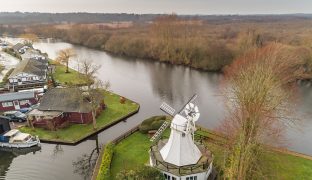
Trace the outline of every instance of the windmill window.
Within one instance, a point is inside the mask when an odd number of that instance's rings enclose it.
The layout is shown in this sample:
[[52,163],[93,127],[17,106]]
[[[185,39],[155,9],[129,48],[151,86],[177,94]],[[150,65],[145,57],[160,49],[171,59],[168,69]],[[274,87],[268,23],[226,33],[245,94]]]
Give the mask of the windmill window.
[[182,137],[185,137],[185,133],[182,133]]

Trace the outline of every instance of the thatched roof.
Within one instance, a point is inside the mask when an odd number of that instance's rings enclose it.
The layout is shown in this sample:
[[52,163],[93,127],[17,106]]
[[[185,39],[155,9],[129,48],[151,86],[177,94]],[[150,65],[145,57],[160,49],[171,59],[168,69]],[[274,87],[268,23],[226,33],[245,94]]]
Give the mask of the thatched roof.
[[37,108],[41,111],[54,111],[71,112],[88,113],[92,110],[91,103],[86,100],[83,95],[83,91],[82,91],[77,88],[54,88],[45,93],[41,100],[40,101],[40,106]]
[[12,47],[15,51],[17,51],[24,47],[25,45],[21,43],[18,43]]
[[40,76],[44,76],[46,72],[47,66],[44,64],[38,61],[30,60],[31,59],[27,59],[23,60],[18,64],[14,70],[10,75],[9,78],[14,76],[20,73],[27,73],[36,75]]

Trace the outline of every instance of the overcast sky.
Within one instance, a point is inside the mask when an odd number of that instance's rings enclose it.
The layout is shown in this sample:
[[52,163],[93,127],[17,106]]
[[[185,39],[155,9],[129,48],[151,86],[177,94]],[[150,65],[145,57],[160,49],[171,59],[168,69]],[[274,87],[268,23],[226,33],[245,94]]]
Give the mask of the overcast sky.
[[174,12],[180,14],[274,14],[297,13],[312,13],[312,0],[0,0],[0,11],[12,12],[16,11],[27,12],[91,12],[114,13],[136,13],[140,14],[145,13],[170,13]]

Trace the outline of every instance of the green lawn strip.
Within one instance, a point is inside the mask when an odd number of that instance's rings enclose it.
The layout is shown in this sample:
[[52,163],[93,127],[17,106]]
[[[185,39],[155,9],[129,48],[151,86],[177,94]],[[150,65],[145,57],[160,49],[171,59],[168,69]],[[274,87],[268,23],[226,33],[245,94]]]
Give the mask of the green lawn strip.
[[[84,124],[74,124],[66,128],[55,131],[51,131],[40,128],[35,128],[34,130],[28,127],[22,127],[19,129],[23,132],[29,133],[33,135],[38,135],[40,139],[48,141],[54,141],[61,142],[74,143],[79,141],[95,132],[91,123],[86,125]],[[116,94],[109,92],[105,92],[105,96],[104,100],[107,107],[106,108],[97,119],[97,131],[105,127],[114,122],[119,120],[128,115],[138,110],[139,106],[138,104],[132,101],[128,100],[123,104],[120,103],[120,96]]]
[[263,155],[264,166],[262,167],[266,167],[263,172],[270,172],[267,174],[271,174],[271,178],[270,176],[269,179],[281,179],[285,180],[300,179],[311,179],[312,175],[312,161],[301,157],[299,157],[292,155],[279,152],[275,152],[269,151]]
[[116,179],[116,176],[121,170],[126,169],[135,169],[135,168],[140,166],[141,165],[148,164],[149,162],[149,156],[148,151],[151,144],[147,135],[139,132],[137,132],[123,140],[115,146],[113,159],[111,167],[111,179]]
[[84,81],[79,78],[79,72],[76,71],[70,68],[69,69],[69,73],[66,73],[66,66],[65,66],[61,64],[54,64],[55,66],[55,72],[53,74],[54,80],[59,83],[64,84],[80,85],[84,84]]
[[[149,163],[149,156],[148,151],[151,144],[150,139],[147,135],[137,132],[123,140],[115,146],[115,149],[111,169],[111,179],[115,179],[116,175],[123,169],[134,169],[142,165]],[[263,159],[265,167],[268,167],[263,171],[273,175],[270,177],[266,176],[266,179],[281,179],[285,180],[300,179],[309,179],[312,175],[312,161],[310,160],[295,156],[284,153],[274,151],[270,151],[263,154]],[[224,151],[223,147],[216,144],[208,141],[206,144],[208,148],[214,155],[214,167],[221,167],[224,161]],[[165,138],[169,136],[170,131],[167,129],[164,134]],[[205,134],[202,131],[201,134]]]

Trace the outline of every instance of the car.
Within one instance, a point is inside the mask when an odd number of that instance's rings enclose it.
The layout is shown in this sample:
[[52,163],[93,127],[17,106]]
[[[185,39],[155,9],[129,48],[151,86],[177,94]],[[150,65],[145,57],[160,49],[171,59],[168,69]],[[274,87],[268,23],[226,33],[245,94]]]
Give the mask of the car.
[[26,115],[22,113],[19,111],[8,111],[3,114],[3,115],[9,118],[10,118],[10,122],[24,122],[28,119],[26,119]]
[[19,109],[19,112],[26,114],[27,113],[33,109],[29,107],[30,108],[23,108]]

